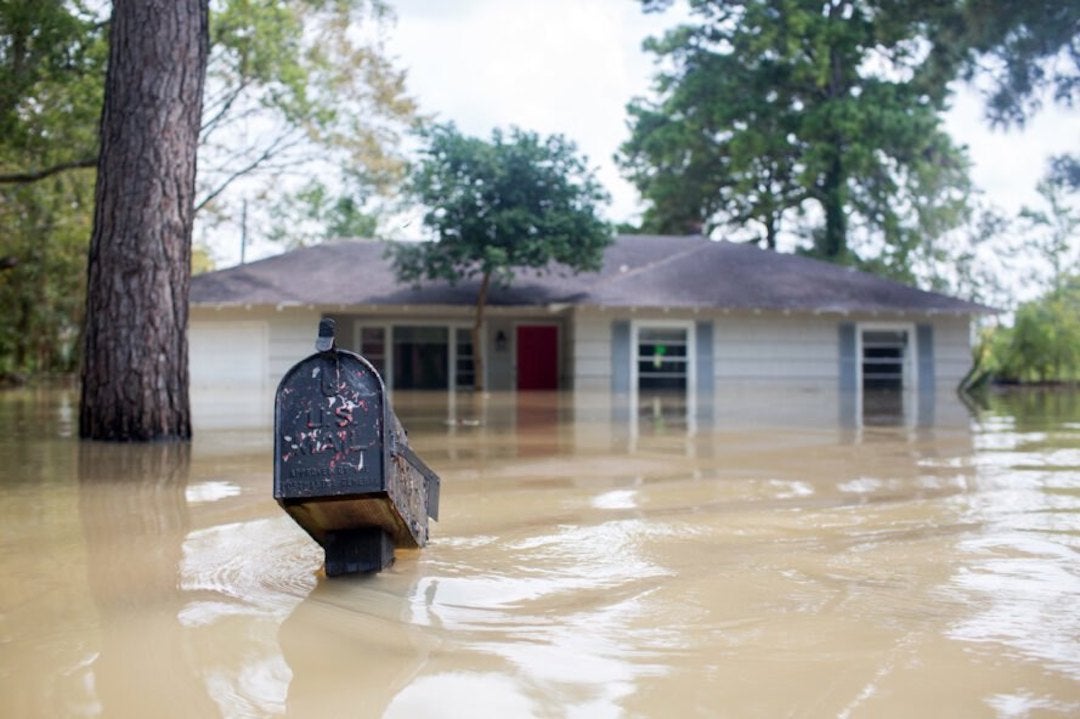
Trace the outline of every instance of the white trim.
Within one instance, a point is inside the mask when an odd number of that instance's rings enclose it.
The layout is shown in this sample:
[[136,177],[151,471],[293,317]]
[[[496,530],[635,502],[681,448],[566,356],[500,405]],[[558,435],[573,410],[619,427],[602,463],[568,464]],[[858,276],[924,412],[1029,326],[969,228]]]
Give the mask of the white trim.
[[[464,325],[457,323],[449,326],[449,337],[448,358],[449,362],[448,375],[448,391],[457,391],[458,355],[458,348],[457,333],[464,329],[469,336],[469,342],[472,343],[471,331],[472,324]],[[476,363],[477,347],[472,347],[473,372],[474,378],[473,389],[476,385]],[[480,342],[484,343],[484,333],[481,332]],[[488,372],[486,360],[484,366],[484,373]]]
[[[472,322],[467,320],[455,321],[435,321],[419,319],[389,319],[381,318],[370,321],[362,317],[354,317],[353,321],[352,336],[353,345],[363,353],[363,347],[361,341],[361,333],[364,328],[378,328],[384,331],[384,373],[382,378],[387,391],[392,391],[394,384],[394,345],[393,328],[398,327],[429,327],[447,330],[447,391],[453,392],[457,390],[456,362],[457,352],[456,331],[460,329],[472,330]],[[480,340],[484,344],[484,334],[482,330]],[[488,371],[488,364],[485,360],[485,375]],[[478,350],[474,347],[474,358]],[[474,379],[475,377],[475,360],[474,362]]]
[[687,341],[686,354],[686,386],[685,391],[688,396],[696,394],[697,389],[696,374],[697,370],[696,363],[697,354],[696,349],[696,326],[693,320],[657,320],[631,319],[630,324],[630,388],[635,391],[639,389],[638,365],[640,360],[638,355],[640,329],[682,329],[686,331]]
[[902,369],[901,409],[903,425],[910,427],[915,425],[918,415],[918,340],[915,322],[857,322],[856,327],[856,420],[860,433],[865,426],[865,389],[863,383],[863,332],[868,331],[902,331],[907,333],[907,341]]
[[902,367],[902,389],[906,391],[918,389],[918,351],[916,325],[912,322],[857,322],[856,327],[856,387],[861,392],[863,388],[863,333],[867,331],[889,331],[893,332],[902,331],[907,333],[907,341],[904,359]]
[[385,389],[388,393],[393,386],[393,368],[392,347],[391,324],[381,321],[369,322],[357,318],[353,323],[352,346],[364,357],[362,334],[363,329],[381,329],[383,333],[383,371],[382,378]]
[[[249,384],[262,388],[273,386],[277,380],[270,377],[271,330],[270,321],[263,319],[218,321],[213,319],[190,319],[186,329],[188,345],[189,369],[189,384],[195,388],[232,386],[238,381],[234,379],[223,380],[214,371],[214,362],[224,361],[232,368],[243,363],[236,361],[239,355],[256,368],[251,374],[258,380]],[[214,342],[228,341],[233,345],[228,353],[213,351]],[[255,337],[244,337],[242,342],[236,342],[237,335],[251,334]],[[218,333],[228,334],[227,338],[214,336]]]

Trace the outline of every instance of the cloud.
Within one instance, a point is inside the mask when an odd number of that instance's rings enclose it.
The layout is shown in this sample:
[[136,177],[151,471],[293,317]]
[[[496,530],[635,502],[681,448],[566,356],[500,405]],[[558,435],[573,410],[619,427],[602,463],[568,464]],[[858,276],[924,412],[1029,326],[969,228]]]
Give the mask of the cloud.
[[[685,7],[658,14],[643,14],[639,3],[628,0],[457,0],[448,3],[429,0],[398,0],[393,4],[399,20],[387,45],[408,72],[408,89],[425,111],[444,121],[454,121],[467,134],[487,136],[492,128],[514,125],[546,134],[561,133],[577,143],[614,199],[607,216],[618,221],[633,219],[639,210],[636,190],[623,179],[611,158],[629,135],[625,106],[633,97],[648,94],[654,69],[652,58],[640,49],[647,36],[659,35],[687,17]],[[992,132],[982,119],[980,102],[970,90],[960,92],[946,126],[957,142],[969,145],[975,182],[998,204],[1013,211],[1034,198],[1034,185],[1043,172],[1048,153],[1076,150],[1080,136],[1074,114],[1048,108],[1022,133]]]
[[633,96],[645,93],[652,78],[652,60],[639,50],[644,37],[660,33],[674,22],[670,16],[644,15],[637,4],[623,0],[546,0],[542,2],[500,2],[488,0],[448,3],[428,3],[421,0],[405,0],[395,5],[399,19],[389,46],[408,73],[408,87],[425,112],[434,112],[439,120],[456,122],[465,133],[486,136],[492,128],[514,125],[546,134],[560,133],[577,143],[615,199],[608,213],[614,219],[626,219],[636,212],[636,192],[619,174],[611,158],[627,137],[625,105]]

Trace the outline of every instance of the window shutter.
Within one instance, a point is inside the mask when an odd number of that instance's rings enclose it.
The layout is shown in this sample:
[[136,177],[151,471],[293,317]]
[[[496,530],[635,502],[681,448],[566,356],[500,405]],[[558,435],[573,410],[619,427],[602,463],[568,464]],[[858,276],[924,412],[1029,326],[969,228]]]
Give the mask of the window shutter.
[[624,393],[630,391],[630,381],[631,359],[632,355],[630,325],[629,321],[623,320],[612,321],[611,338],[611,388],[613,393]]
[[839,388],[841,392],[855,392],[858,388],[857,383],[858,371],[858,358],[856,354],[856,327],[854,323],[840,323],[838,328],[839,344]]
[[695,324],[695,354],[696,388],[699,398],[706,399],[711,399],[714,391],[715,378],[714,367],[713,322],[702,321]]
[[918,389],[920,393],[931,393],[935,391],[935,363],[933,337],[933,326],[929,324],[921,324],[916,327],[917,339],[918,365]]

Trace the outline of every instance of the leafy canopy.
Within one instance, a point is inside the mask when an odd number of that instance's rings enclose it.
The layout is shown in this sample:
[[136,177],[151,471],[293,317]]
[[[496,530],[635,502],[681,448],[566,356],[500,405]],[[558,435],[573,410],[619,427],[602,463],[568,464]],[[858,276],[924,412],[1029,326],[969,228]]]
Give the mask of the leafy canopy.
[[[782,230],[794,232],[819,256],[838,261],[857,261],[856,248],[881,271],[900,276],[925,233],[943,231],[962,220],[968,188],[967,159],[943,131],[941,116],[948,88],[930,71],[922,40],[932,4],[860,0],[691,0],[694,23],[680,26],[645,45],[658,59],[655,100],[636,99],[628,107],[632,137],[621,147],[621,165],[650,205],[643,220],[647,230],[666,232],[724,229],[730,234],[753,232],[771,248]],[[647,9],[667,3],[645,2]]]
[[1063,107],[1075,107],[1080,98],[1080,4],[1074,0],[965,0],[952,8],[951,22],[937,24],[933,40],[937,59],[959,59],[962,77],[976,83],[983,91],[987,119],[997,126],[1022,125],[1049,99]]
[[95,156],[87,150],[96,147],[97,127],[102,108],[104,70],[108,51],[105,29],[83,3],[58,0],[14,0],[0,4],[0,229],[0,371],[0,375],[74,369],[78,359],[75,350],[82,318],[87,245],[93,208]]
[[1062,280],[1057,287],[1036,300],[1022,304],[1017,311],[1013,327],[994,329],[984,336],[979,358],[979,370],[1001,380],[1024,382],[1080,382],[1080,275],[1073,275]]
[[[197,176],[200,230],[237,220],[249,200],[254,228],[267,221],[294,227],[302,224],[311,237],[323,236],[312,224],[332,221],[340,232],[372,227],[371,200],[394,191],[405,173],[399,138],[416,120],[415,104],[404,92],[404,75],[391,64],[381,42],[391,15],[382,0],[211,0],[211,44]],[[72,369],[78,358],[71,353],[82,318],[82,303],[106,65],[109,4],[84,0],[11,0],[0,3],[0,227],[0,373]],[[281,217],[256,212],[261,205],[281,209]],[[294,180],[295,176],[320,178],[321,186]],[[342,197],[331,198],[326,187],[344,188]]]
[[411,191],[427,209],[423,222],[436,235],[434,242],[396,244],[393,261],[400,280],[417,283],[424,279],[458,280],[479,277],[509,283],[518,268],[544,269],[553,262],[581,271],[599,269],[604,248],[610,243],[610,229],[596,214],[606,196],[572,143],[558,134],[547,138],[515,128],[506,133],[495,129],[489,141],[462,135],[452,123],[433,127],[424,134],[427,144],[412,175]]
[[577,271],[598,270],[611,236],[609,227],[597,216],[598,205],[608,199],[572,143],[558,134],[546,138],[513,127],[507,134],[495,129],[489,141],[462,135],[453,124],[436,125],[425,132],[426,146],[411,176],[410,191],[427,209],[423,222],[436,238],[433,242],[401,243],[391,246],[393,266],[399,280],[419,284],[423,280],[445,280],[452,284],[462,279],[479,278],[472,333],[475,390],[485,389],[483,326],[488,291],[492,281],[509,285],[518,269],[527,268],[543,271],[555,262]]

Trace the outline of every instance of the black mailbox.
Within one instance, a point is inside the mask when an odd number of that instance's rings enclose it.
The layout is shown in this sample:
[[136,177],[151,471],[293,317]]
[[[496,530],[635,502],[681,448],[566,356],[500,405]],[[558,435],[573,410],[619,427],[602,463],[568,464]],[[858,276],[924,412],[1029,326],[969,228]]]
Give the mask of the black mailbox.
[[320,322],[317,352],[290,368],[278,386],[275,403],[274,496],[281,507],[325,549],[327,575],[350,573],[378,571],[393,563],[393,547],[420,548],[428,539],[428,517],[438,518],[439,478],[409,449],[406,434],[390,406],[382,380],[372,365],[359,355],[335,347],[333,319]]

